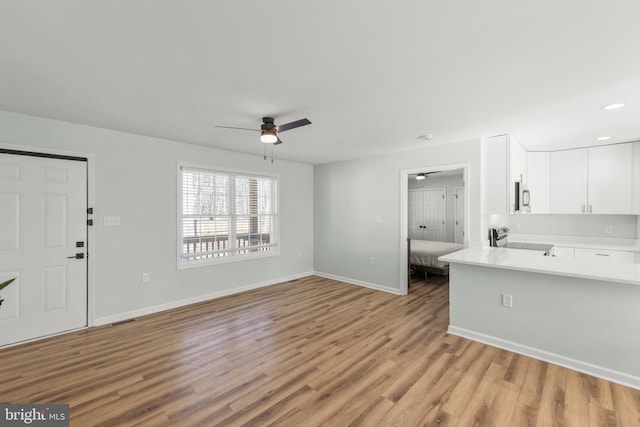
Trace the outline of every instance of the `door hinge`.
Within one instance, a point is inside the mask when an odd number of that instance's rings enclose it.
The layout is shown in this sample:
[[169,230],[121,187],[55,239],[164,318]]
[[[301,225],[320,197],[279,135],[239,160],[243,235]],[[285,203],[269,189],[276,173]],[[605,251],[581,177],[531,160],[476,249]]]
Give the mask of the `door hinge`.
[[90,219],[88,220],[87,221],[87,225],[89,226],[93,226],[93,221],[94,220]]
[[87,214],[93,214],[93,208],[87,208]]

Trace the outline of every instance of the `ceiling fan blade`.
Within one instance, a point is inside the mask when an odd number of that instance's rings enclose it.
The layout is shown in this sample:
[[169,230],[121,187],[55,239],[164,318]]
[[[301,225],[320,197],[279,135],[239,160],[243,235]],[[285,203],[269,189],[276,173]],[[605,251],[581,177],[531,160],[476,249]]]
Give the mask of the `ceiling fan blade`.
[[277,141],[273,143],[273,145],[277,145],[282,143],[283,142],[276,134]]
[[311,124],[311,123],[308,119],[304,118],[304,119],[297,120],[292,122],[277,126],[277,130],[278,132],[282,132],[293,129],[299,127]]
[[425,175],[437,173],[443,172],[441,171],[433,171],[431,172],[426,172]]
[[237,127],[224,126],[220,126],[216,125],[215,127],[217,128],[221,128],[239,130],[256,131],[261,131],[258,129],[253,129]]

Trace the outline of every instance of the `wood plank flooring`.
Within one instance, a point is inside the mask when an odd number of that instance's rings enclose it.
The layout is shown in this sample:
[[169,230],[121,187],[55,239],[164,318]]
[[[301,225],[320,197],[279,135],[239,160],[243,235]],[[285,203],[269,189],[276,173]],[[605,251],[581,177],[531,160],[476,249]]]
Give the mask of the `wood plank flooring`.
[[415,279],[406,298],[322,278],[310,277],[140,318],[134,322],[91,329],[0,350],[0,401],[17,403],[70,403],[72,426],[543,426],[640,426],[640,391],[447,334],[448,316],[448,284],[446,278],[435,276],[427,280]]

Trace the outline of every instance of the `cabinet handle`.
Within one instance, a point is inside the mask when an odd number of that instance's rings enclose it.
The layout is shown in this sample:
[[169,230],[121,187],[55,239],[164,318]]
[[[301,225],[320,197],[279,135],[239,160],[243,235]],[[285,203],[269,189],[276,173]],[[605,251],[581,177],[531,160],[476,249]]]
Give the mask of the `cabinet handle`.
[[585,205],[582,205],[582,213],[585,213]]
[[607,256],[607,257],[611,255],[609,254],[596,253],[597,256]]
[[591,215],[592,211],[592,205],[590,205],[589,208],[589,212]]

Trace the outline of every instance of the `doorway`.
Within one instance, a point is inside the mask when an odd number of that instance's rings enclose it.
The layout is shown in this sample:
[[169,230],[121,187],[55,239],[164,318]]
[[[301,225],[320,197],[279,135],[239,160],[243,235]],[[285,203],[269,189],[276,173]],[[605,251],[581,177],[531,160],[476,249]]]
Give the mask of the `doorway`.
[[[469,230],[468,205],[468,181],[469,167],[468,163],[443,165],[427,166],[418,168],[404,169],[400,171],[400,287],[400,293],[405,296],[408,292],[409,268],[408,239],[411,233],[409,220],[410,202],[410,192],[417,188],[427,189],[428,185],[416,184],[416,182],[422,183],[427,182],[430,178],[414,179],[419,175],[428,177],[440,174],[445,175],[461,175],[461,185],[452,184],[452,188],[444,193],[446,202],[452,205],[444,211],[453,218],[445,224],[444,240],[453,242],[458,238],[462,239],[462,244],[466,246],[468,242],[465,230]],[[455,228],[454,215],[458,216],[459,227]],[[462,196],[456,199],[456,195]]]
[[0,283],[12,279],[16,280],[1,291],[3,302],[0,308],[0,347],[88,326],[88,276],[89,237],[88,232],[88,158],[72,156],[0,149]]

